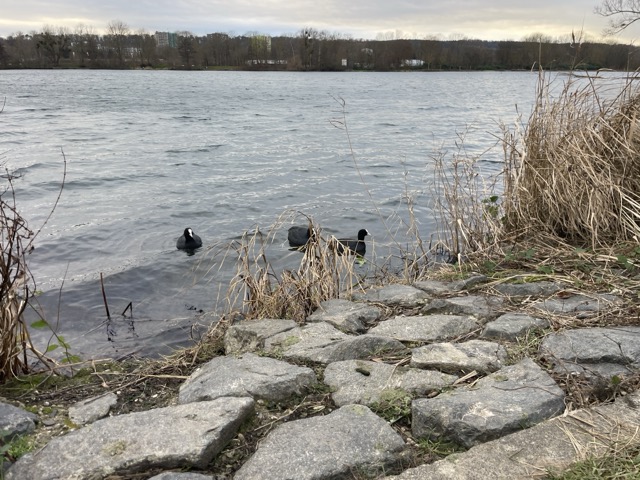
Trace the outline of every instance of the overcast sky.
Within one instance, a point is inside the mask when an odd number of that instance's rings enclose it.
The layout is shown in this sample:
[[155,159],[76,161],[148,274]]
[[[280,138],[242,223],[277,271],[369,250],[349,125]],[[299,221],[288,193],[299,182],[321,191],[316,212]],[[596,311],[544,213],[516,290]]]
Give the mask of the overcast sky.
[[[294,35],[305,27],[348,35],[354,38],[375,39],[378,35],[393,32],[396,36],[416,38],[435,36],[443,39],[464,37],[488,40],[517,40],[534,33],[543,33],[555,38],[565,38],[573,32],[583,31],[592,39],[600,39],[608,21],[594,13],[594,6],[601,4],[599,0],[313,0],[42,0],[2,0],[0,11],[0,36],[5,37],[18,32],[41,31],[44,26],[66,27],[73,31],[79,25],[91,27],[97,33],[103,33],[108,22],[116,20],[124,22],[133,31],[189,31],[196,35],[218,32],[240,35],[250,32],[273,35]],[[622,39],[633,42],[635,32],[631,30]]]

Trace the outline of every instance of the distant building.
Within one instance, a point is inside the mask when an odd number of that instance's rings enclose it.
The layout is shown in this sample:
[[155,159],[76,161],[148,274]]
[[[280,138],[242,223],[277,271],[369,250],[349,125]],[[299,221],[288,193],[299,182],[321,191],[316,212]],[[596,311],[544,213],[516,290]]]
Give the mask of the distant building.
[[402,66],[405,67],[420,67],[424,66],[425,62],[423,60],[415,59],[407,59],[402,61]]
[[160,32],[156,31],[154,36],[155,36],[156,43],[157,47],[168,47],[177,48],[177,34],[168,32]]

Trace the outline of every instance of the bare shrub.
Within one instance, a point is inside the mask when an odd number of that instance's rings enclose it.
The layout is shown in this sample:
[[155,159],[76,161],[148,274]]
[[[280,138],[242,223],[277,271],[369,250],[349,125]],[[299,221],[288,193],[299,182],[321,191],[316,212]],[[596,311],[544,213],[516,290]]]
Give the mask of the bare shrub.
[[13,185],[14,176],[5,170],[6,187],[0,196],[0,271],[1,278],[0,285],[0,383],[8,378],[28,371],[27,350],[30,343],[27,329],[22,317],[31,293],[29,286],[29,273],[25,258],[31,246],[31,240],[34,234],[27,226],[25,221],[16,209]]
[[[32,342],[23,315],[36,288],[35,281],[30,273],[27,261],[28,254],[33,250],[36,237],[51,216],[60,197],[59,195],[48,217],[37,232],[31,230],[17,209],[14,182],[16,177],[6,169],[2,177],[6,183],[0,195],[0,368],[0,384],[11,377],[30,372],[31,360],[38,360],[42,366],[52,366],[52,361],[44,355],[62,345],[67,353],[67,360],[71,360],[65,340],[53,331],[53,335],[59,343],[50,343],[44,353],[38,351]],[[40,319],[40,326],[50,327],[45,320]],[[61,194],[66,172],[66,161],[60,192]]]

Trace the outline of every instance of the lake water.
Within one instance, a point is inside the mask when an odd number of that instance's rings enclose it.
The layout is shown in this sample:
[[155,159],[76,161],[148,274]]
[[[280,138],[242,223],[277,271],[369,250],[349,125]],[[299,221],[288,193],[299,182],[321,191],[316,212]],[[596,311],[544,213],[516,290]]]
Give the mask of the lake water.
[[[57,325],[74,351],[84,356],[154,355],[189,341],[192,325],[200,320],[196,312],[216,310],[232,273],[231,265],[223,267],[214,251],[258,226],[265,232],[286,212],[297,211],[310,216],[329,233],[348,237],[364,227],[373,235],[368,240],[369,269],[393,253],[391,238],[382,220],[402,239],[407,190],[414,198],[422,236],[428,239],[434,228],[430,182],[433,174],[433,155],[439,148],[454,153],[456,140],[463,134],[469,153],[481,153],[493,145],[500,134],[499,122],[514,125],[520,112],[528,118],[538,77],[531,72],[425,73],[347,73],[103,71],[65,71],[0,71],[0,101],[6,96],[4,111],[0,114],[0,161],[23,176],[15,184],[18,208],[34,231],[43,224],[59,193],[63,172],[63,152],[67,162],[66,180],[58,206],[37,239],[29,260],[48,322]],[[286,224],[269,251],[276,269],[294,264],[300,256],[286,247]],[[191,257],[175,249],[175,240],[189,226],[203,239],[205,247]],[[107,323],[99,280],[101,272],[114,319],[132,302],[134,318]],[[488,173],[500,171],[501,152],[498,147],[482,157]]]

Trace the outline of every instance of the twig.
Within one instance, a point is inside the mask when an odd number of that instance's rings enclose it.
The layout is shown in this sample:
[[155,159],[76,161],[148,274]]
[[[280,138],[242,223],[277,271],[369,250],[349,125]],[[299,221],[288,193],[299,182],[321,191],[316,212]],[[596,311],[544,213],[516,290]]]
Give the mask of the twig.
[[110,321],[111,319],[107,301],[105,289],[104,287],[103,276],[102,271],[100,274],[100,278],[102,294],[107,317]]
[[131,317],[133,317],[132,308],[132,302],[129,302],[125,309],[123,311],[121,315],[124,317],[126,314],[127,310],[129,310],[131,315]]

